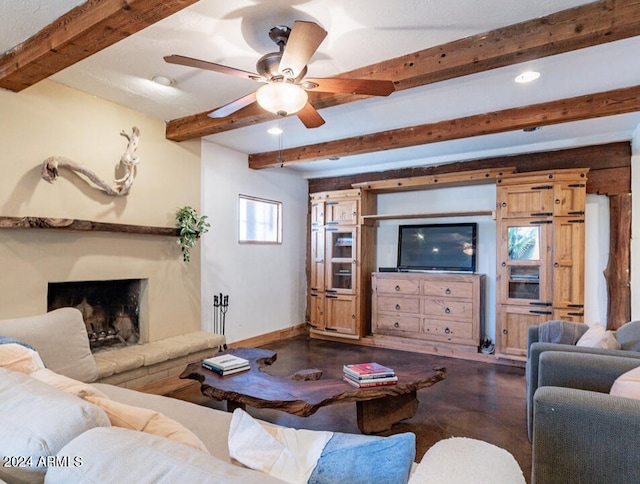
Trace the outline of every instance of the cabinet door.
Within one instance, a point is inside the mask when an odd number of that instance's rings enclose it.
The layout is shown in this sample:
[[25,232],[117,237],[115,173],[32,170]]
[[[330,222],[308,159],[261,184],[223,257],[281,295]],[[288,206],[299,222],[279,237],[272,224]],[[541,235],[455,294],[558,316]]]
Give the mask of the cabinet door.
[[547,183],[543,182],[530,184],[498,187],[497,194],[497,204],[498,218],[548,217],[554,214],[554,187],[553,183]]
[[554,193],[554,216],[584,216],[584,212],[586,200],[586,180],[580,180],[571,182],[559,182],[555,184]]
[[354,200],[331,201],[327,201],[325,205],[326,225],[354,225],[358,224],[358,210],[359,200],[353,199]]
[[497,302],[527,306],[551,306],[550,270],[551,250],[550,229],[552,224],[551,220],[514,219],[501,221],[498,226],[499,234],[498,238],[497,297]]
[[313,291],[324,291],[325,285],[325,268],[324,264],[325,258],[325,231],[323,227],[315,227],[311,229],[310,265],[310,289]]
[[324,293],[320,293],[312,292],[310,295],[310,320],[311,325],[314,329],[321,330],[325,330],[325,300]]
[[554,308],[553,313],[553,320],[561,320],[577,322],[584,322],[584,312],[582,308]]
[[584,250],[583,252],[585,234],[584,225],[584,218],[578,217],[555,217],[553,227],[554,232],[553,257],[553,306],[560,308],[573,308],[579,310],[583,309],[584,299]]
[[312,227],[315,226],[321,226],[325,224],[325,201],[313,201],[311,204],[311,223]]
[[552,319],[553,312],[550,308],[540,309],[532,309],[520,306],[498,305],[497,318],[498,325],[496,329],[496,337],[498,344],[498,352],[503,354],[526,357],[527,353],[527,348],[528,328],[533,325],[538,325],[545,321]]
[[325,331],[333,331],[344,334],[357,334],[356,328],[357,316],[357,297],[338,294],[327,294],[325,298],[326,300]]
[[325,284],[326,290],[343,294],[356,294],[356,272],[357,268],[356,253],[356,248],[358,231],[357,227],[352,226],[350,227],[326,227],[326,233]]

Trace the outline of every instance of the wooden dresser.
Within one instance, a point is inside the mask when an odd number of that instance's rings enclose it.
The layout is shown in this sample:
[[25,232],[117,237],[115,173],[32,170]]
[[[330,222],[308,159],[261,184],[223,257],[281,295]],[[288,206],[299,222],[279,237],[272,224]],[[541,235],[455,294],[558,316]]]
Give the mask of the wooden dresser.
[[424,340],[444,346],[451,346],[464,351],[477,351],[484,326],[484,286],[485,276],[478,274],[445,274],[425,273],[377,272],[372,274],[372,334],[396,336]]

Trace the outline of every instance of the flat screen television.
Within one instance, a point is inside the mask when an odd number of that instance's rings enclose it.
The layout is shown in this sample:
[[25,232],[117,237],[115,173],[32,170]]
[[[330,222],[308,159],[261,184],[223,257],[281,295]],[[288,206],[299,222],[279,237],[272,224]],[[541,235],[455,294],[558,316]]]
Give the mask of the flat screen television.
[[477,223],[455,223],[452,224],[399,225],[398,254],[398,269],[406,271],[428,271],[475,272],[476,266],[476,255]]

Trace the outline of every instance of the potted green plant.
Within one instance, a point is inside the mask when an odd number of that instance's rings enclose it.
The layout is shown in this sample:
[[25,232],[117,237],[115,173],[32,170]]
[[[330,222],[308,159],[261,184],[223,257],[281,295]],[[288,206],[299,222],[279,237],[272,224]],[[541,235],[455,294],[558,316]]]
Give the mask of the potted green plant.
[[177,210],[176,215],[176,224],[179,231],[179,237],[177,242],[181,249],[184,262],[190,262],[190,250],[202,235],[207,232],[210,225],[206,220],[207,216],[204,215],[200,216],[195,209],[189,206],[185,206]]

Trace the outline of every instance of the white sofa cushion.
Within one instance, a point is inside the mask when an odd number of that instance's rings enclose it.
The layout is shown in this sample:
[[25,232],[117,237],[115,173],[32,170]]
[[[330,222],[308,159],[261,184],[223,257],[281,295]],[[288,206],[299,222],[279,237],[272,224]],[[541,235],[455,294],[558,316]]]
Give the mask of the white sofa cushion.
[[15,338],[32,346],[39,354],[46,367],[53,371],[84,382],[90,382],[95,380],[98,374],[96,364],[91,352],[86,329],[81,313],[76,308],[61,308],[48,313],[24,318],[0,320],[0,335]]
[[8,467],[0,466],[0,479],[23,482],[42,482],[46,468],[39,459],[54,456],[60,449],[77,436],[94,427],[107,427],[111,424],[104,411],[99,407],[21,373],[0,368],[0,456],[18,456],[30,460],[24,462],[24,467]]
[[133,482],[137,484],[176,483],[213,483],[217,482],[246,484],[282,482],[267,475],[237,466],[169,439],[121,428],[112,427],[93,429],[77,437],[62,449],[57,456],[60,461],[74,462],[74,458],[80,457],[79,465],[72,465],[48,468],[45,480],[47,484],[65,484],[71,482],[89,482],[112,483]]
[[594,323],[583,335],[576,344],[576,346],[590,347],[597,348],[619,350],[621,345],[617,341],[613,332],[611,331],[605,331],[604,327],[599,323]]
[[110,399],[126,404],[150,409],[160,412],[164,415],[179,422],[196,435],[205,445],[211,454],[225,461],[230,462],[227,440],[232,414],[227,412],[172,398],[140,392],[107,384],[95,383],[91,385],[106,394]]
[[637,367],[619,376],[614,382],[610,390],[610,395],[640,400],[640,367]]

